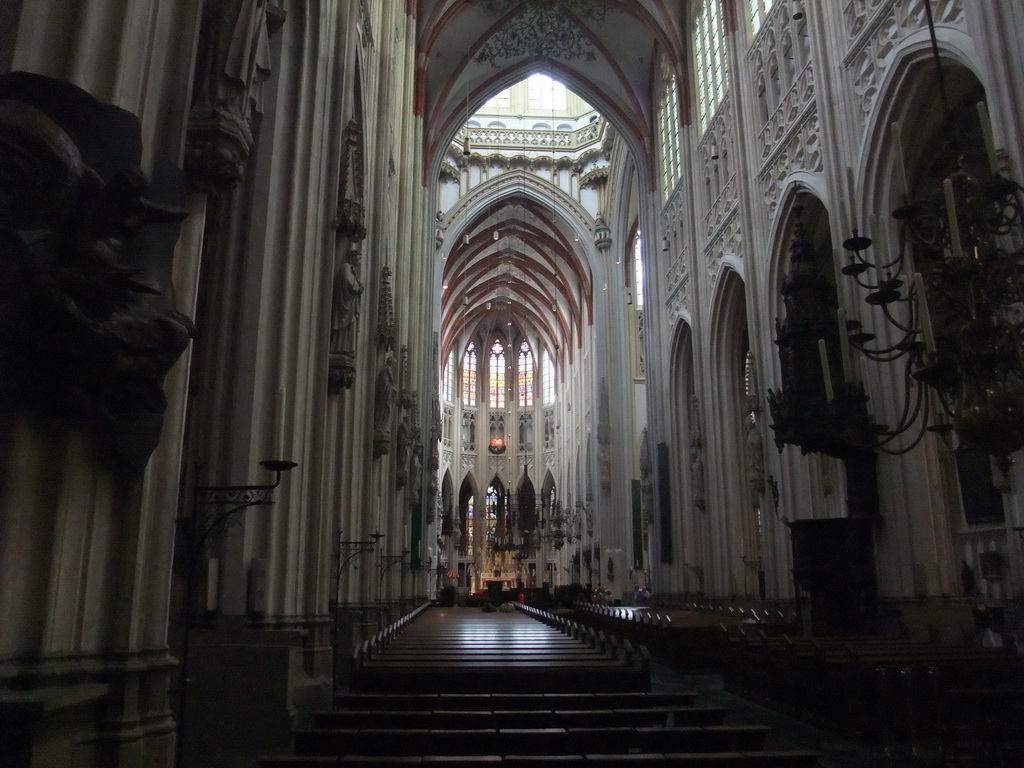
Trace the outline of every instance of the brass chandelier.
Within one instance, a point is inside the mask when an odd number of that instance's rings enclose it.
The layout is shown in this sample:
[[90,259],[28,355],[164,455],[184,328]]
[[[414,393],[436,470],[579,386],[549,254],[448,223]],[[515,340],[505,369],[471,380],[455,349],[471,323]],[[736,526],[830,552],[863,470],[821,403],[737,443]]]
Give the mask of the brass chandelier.
[[938,84],[949,142],[942,187],[910,201],[897,129],[894,143],[898,169],[903,181],[903,202],[892,214],[899,227],[899,241],[890,249],[878,230],[875,241],[855,231],[842,245],[848,254],[841,272],[868,291],[865,302],[879,308],[898,338],[890,344],[871,346],[877,339],[854,321],[846,322],[849,343],[870,359],[881,362],[902,362],[905,367],[905,403],[897,425],[872,425],[880,447],[917,424],[920,431],[906,450],[918,443],[926,430],[942,433],[954,431],[962,444],[992,455],[1004,473],[1009,469],[1009,455],[1024,445],[1024,213],[1021,185],[1001,173],[985,104],[977,104],[987,164],[969,164],[957,133],[970,117],[949,108],[929,1],[925,2]]

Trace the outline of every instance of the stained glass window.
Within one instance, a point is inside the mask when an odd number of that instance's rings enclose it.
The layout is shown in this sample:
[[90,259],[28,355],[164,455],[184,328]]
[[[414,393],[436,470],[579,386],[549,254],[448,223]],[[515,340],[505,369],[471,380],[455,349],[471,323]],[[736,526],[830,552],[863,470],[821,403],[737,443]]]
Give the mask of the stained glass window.
[[555,403],[555,370],[553,362],[546,348],[542,354],[542,369],[543,405],[549,405]]
[[489,365],[489,407],[494,408],[504,408],[506,401],[505,389],[506,385],[505,355],[503,346],[500,340],[495,340],[491,349]]
[[486,500],[486,538],[489,543],[494,543],[496,535],[496,529],[498,505],[498,490],[493,486],[489,486],[487,491]]
[[666,197],[672,192],[679,180],[681,174],[679,112],[677,82],[675,75],[671,72],[668,62],[663,60],[661,70],[662,80],[665,84],[659,103],[658,117],[663,185],[663,190]]
[[518,403],[520,407],[532,407],[534,403],[534,365],[532,352],[527,341],[524,340],[520,347],[518,359]]
[[442,382],[442,396],[446,402],[452,402],[454,398],[454,350],[449,355],[443,371]]
[[724,96],[727,85],[727,63],[723,19],[720,0],[705,0],[695,21],[694,48],[696,64],[698,108],[701,132],[705,131]]
[[638,231],[634,241],[633,257],[634,275],[634,285],[636,306],[639,308],[643,307],[644,301],[643,267],[642,256],[642,240],[641,233]]
[[463,405],[468,406],[475,406],[477,401],[477,353],[474,344],[471,342],[467,347],[463,361],[462,384],[462,397]]
[[465,554],[469,556],[473,555],[474,535],[474,508],[475,496],[470,496],[467,503],[464,538],[465,548]]

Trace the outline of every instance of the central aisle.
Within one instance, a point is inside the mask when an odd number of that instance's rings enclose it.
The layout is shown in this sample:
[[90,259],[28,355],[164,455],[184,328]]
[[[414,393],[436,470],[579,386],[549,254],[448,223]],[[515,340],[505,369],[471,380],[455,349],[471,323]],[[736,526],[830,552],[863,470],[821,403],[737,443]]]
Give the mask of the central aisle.
[[513,692],[518,693],[570,693],[649,690],[649,673],[542,622],[522,612],[484,612],[477,608],[437,607],[424,612],[399,635],[354,671],[352,691],[381,690],[416,693],[444,692],[471,693]]

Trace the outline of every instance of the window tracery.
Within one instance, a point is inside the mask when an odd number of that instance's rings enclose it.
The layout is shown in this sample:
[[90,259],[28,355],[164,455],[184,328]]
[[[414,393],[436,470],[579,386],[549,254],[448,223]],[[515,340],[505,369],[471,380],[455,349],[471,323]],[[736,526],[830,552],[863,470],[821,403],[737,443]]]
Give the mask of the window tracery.
[[463,360],[462,383],[462,401],[465,406],[476,406],[477,378],[477,355],[474,342],[470,342],[467,347]]
[[504,408],[506,403],[505,389],[506,385],[506,369],[504,347],[500,340],[495,340],[490,353],[488,377],[489,375],[489,392],[488,403],[490,408]]
[[705,0],[695,21],[694,46],[697,81],[697,97],[700,129],[702,133],[706,130],[714,113],[724,97],[728,82],[727,58],[722,10],[720,0]]
[[517,374],[518,378],[518,403],[520,407],[532,407],[534,403],[534,365],[532,352],[528,342],[524,340],[519,349]]

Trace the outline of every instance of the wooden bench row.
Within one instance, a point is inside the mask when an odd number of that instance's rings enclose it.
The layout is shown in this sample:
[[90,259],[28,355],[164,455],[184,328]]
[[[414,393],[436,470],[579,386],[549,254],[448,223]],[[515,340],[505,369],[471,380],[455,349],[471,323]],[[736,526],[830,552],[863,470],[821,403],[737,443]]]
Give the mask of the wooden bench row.
[[1018,687],[1024,687],[1024,658],[1004,650],[946,646],[925,641],[872,637],[810,638],[773,637],[757,631],[730,635],[730,651],[725,671],[726,688],[835,731],[881,743],[900,743],[929,733],[929,738],[940,738],[941,732],[951,732],[949,720],[957,718],[957,709],[947,702],[954,690],[1001,687],[1011,680]]
[[341,710],[311,713],[313,727],[319,729],[342,728],[378,728],[385,717],[389,725],[401,728],[472,728],[485,729],[509,728],[651,726],[700,726],[723,725],[726,709],[722,707],[668,707],[658,708],[556,710],[545,709],[525,710],[385,710]]
[[333,756],[344,754],[388,756],[448,755],[573,754],[627,754],[631,752],[675,753],[694,752],[745,752],[763,750],[769,728],[761,725],[724,725],[680,727],[633,727],[629,726],[568,728],[432,729],[403,728],[303,729],[294,732],[295,754]]
[[260,768],[323,768],[327,766],[343,766],[349,768],[380,768],[387,766],[428,765],[437,768],[474,768],[478,766],[536,766],[551,765],[564,766],[642,764],[662,768],[814,768],[818,761],[818,753],[804,750],[767,750],[752,752],[600,754],[595,753],[538,755],[439,755],[384,757],[363,755],[266,757],[260,760]]
[[651,653],[645,645],[636,646],[628,639],[621,643],[615,635],[604,632],[533,606],[515,604],[519,610],[537,620],[557,629],[567,635],[587,644],[614,659],[621,659],[644,669],[648,669],[651,661]]
[[697,693],[690,691],[664,692],[636,692],[525,693],[480,693],[474,694],[440,693],[344,693],[337,698],[336,705],[340,709],[417,710],[451,710],[466,711],[474,709],[495,710],[578,709],[613,709],[664,707],[691,707],[695,705]]
[[478,766],[535,766],[552,765],[563,766],[640,764],[649,764],[657,768],[814,768],[818,761],[818,753],[804,750],[766,750],[753,752],[596,754],[508,755],[480,755],[476,756],[444,755],[384,757],[363,755],[266,757],[260,760],[260,768],[322,768],[326,766],[343,766],[351,768],[381,768],[385,766],[428,765],[438,768],[474,768]]
[[378,632],[373,636],[359,644],[353,651],[351,662],[353,668],[357,668],[392,643],[396,637],[403,633],[418,616],[431,607],[432,603],[426,602]]
[[667,615],[605,606],[596,606],[586,603],[578,603],[573,618],[588,631],[596,633],[613,633],[623,638],[623,642],[648,649],[648,655],[673,668],[689,670],[720,669],[724,661],[726,653],[726,641],[719,627],[710,622],[702,626],[680,626]]

